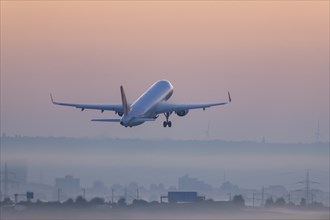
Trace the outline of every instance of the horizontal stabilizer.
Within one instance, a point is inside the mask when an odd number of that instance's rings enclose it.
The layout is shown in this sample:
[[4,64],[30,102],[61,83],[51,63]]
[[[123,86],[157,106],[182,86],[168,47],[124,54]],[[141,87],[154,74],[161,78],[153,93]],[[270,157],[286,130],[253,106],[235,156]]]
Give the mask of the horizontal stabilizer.
[[120,122],[120,119],[93,119],[90,121],[103,122]]

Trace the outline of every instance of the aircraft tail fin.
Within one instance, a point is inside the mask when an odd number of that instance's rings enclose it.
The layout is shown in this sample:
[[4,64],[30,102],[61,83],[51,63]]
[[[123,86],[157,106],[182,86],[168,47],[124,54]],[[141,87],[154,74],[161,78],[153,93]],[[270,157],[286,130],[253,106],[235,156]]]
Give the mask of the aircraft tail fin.
[[122,103],[124,112],[124,115],[127,115],[130,110],[130,107],[127,101],[127,100],[123,86],[120,86],[121,96]]

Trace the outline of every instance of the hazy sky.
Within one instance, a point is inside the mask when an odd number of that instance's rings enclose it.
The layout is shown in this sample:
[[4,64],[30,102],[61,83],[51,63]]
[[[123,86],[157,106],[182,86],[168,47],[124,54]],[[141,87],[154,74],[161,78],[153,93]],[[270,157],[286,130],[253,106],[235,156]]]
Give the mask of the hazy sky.
[[[329,1],[211,1],[207,2],[143,1],[44,1],[1,1],[1,131],[9,135],[99,137],[194,139],[203,139],[209,122],[211,138],[230,140],[260,140],[264,136],[269,142],[310,142],[315,140],[314,134],[319,120],[322,141],[329,141]],[[112,112],[86,111],[50,105],[49,95],[51,91],[56,100],[80,103],[120,103],[119,85],[123,84],[129,100],[133,100],[158,79],[169,79],[175,88],[172,100],[179,102],[209,102],[226,100],[228,90],[232,93],[233,102],[229,105],[205,110],[193,110],[185,117],[172,116],[173,128],[162,128],[163,116],[155,122],[129,129],[112,123],[90,123],[91,118],[111,118],[116,117]]]

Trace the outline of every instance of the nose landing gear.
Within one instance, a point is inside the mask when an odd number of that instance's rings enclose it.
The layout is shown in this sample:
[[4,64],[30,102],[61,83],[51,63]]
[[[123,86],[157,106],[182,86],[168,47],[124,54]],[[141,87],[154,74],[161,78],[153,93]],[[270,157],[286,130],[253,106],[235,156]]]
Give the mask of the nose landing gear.
[[172,126],[172,122],[170,121],[169,120],[169,116],[170,116],[172,112],[168,112],[164,113],[164,114],[166,118],[166,121],[163,122],[163,127],[168,127],[166,126],[171,127]]
[[168,121],[164,121],[163,123],[163,127],[167,127],[165,126],[171,127],[172,126],[172,122],[170,121],[166,122]]

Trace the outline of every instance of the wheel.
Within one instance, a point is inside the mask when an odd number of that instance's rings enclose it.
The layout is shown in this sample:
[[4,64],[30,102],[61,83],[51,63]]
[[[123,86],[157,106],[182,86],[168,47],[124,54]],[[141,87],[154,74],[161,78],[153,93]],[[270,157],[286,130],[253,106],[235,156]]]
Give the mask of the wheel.
[[163,127],[166,127],[167,126],[167,122],[165,120],[163,123]]
[[170,120],[168,123],[168,127],[171,127],[172,126],[172,122]]

